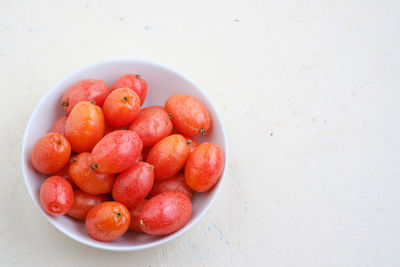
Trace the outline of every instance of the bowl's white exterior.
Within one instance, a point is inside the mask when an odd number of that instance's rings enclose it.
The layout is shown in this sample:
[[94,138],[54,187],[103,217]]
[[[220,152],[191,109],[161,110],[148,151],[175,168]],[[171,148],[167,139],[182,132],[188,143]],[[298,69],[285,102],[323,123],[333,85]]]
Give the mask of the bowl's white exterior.
[[[25,184],[34,203],[49,222],[62,232],[73,239],[84,244],[101,249],[119,251],[128,251],[145,249],[163,244],[179,236],[196,224],[211,206],[221,188],[227,170],[228,156],[227,138],[221,118],[212,102],[200,88],[182,74],[162,65],[145,60],[133,59],[116,59],[100,62],[83,67],[64,78],[51,89],[41,100],[33,112],[25,131],[22,147],[22,166]],[[193,210],[190,220],[183,228],[172,234],[159,237],[129,232],[119,239],[112,242],[98,242],[87,235],[83,222],[75,220],[67,216],[53,217],[46,214],[40,206],[39,195],[39,189],[46,176],[35,171],[32,166],[29,159],[32,146],[38,138],[47,133],[54,121],[59,117],[64,114],[60,104],[61,96],[67,88],[79,80],[90,78],[95,78],[104,80],[111,86],[118,78],[127,73],[136,73],[141,74],[148,84],[148,92],[144,106],[163,105],[168,97],[173,94],[180,93],[190,94],[198,98],[206,105],[212,117],[212,128],[206,136],[197,139],[201,142],[206,141],[216,143],[222,147],[225,157],[224,171],[217,185],[207,192],[195,194],[192,200]]]

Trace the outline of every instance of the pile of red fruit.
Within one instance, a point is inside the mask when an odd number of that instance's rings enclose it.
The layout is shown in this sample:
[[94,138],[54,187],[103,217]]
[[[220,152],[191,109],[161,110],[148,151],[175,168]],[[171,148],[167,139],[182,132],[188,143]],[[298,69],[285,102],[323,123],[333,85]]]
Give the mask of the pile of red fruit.
[[210,143],[199,144],[193,137],[206,134],[211,126],[211,117],[205,106],[192,95],[176,94],[169,97],[164,106],[152,106],[141,109],[147,93],[147,83],[138,74],[128,74],[119,78],[111,89],[103,80],[86,79],[78,82],[66,90],[60,103],[67,114],[59,118],[53,125],[49,132],[36,141],[31,152],[31,162],[35,169],[41,173],[52,175],[43,182],[40,191],[40,202],[45,212],[53,216],[67,215],[80,220],[84,220],[88,234],[95,239],[102,241],[115,240],[124,234],[128,229],[153,235],[164,235],[172,233],[183,227],[190,218],[192,210],[191,199],[193,192],[203,192],[213,187],[218,181],[222,173],[224,162],[223,152],[219,145]]

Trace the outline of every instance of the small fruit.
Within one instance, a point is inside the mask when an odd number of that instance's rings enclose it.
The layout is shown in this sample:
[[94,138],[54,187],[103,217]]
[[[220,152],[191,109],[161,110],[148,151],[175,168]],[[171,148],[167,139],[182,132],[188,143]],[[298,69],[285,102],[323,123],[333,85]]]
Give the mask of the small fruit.
[[67,119],[66,128],[66,137],[71,144],[72,150],[77,153],[86,152],[90,152],[95,145],[103,136],[105,127],[103,113],[100,107],[90,102],[86,101],[82,101],[75,105]]
[[164,235],[172,233],[183,227],[188,221],[191,215],[192,207],[190,200],[186,195],[180,192],[167,192],[158,195],[150,199],[144,206],[140,214],[140,228],[143,232],[154,235]]
[[76,157],[75,161],[70,164],[69,171],[72,179],[79,188],[83,191],[89,194],[95,195],[104,194],[111,192],[115,177],[113,174],[107,174],[99,173],[93,166],[92,158],[91,153],[85,152],[80,154]]
[[140,100],[142,106],[144,102],[146,97],[147,91],[147,85],[146,81],[142,79],[140,75],[136,74],[126,74],[118,79],[114,84],[111,90],[115,90],[119,88],[129,88],[139,95]]
[[68,162],[71,152],[71,148],[70,144],[66,138],[62,135],[57,133],[48,133],[37,140],[34,145],[32,149],[30,158],[33,166],[37,170],[42,173],[49,174],[55,173],[63,168]]
[[71,186],[64,178],[57,176],[53,176],[46,179],[41,186],[40,191],[40,202],[42,207],[47,214],[54,216],[59,216],[67,213],[71,209],[73,202],[74,195],[73,190]]
[[52,126],[49,132],[57,133],[61,134],[65,136],[66,120],[67,122],[68,115],[64,115],[57,119],[57,120]]
[[189,200],[191,198],[193,193],[189,186],[186,184],[184,176],[182,173],[179,173],[167,179],[159,180],[155,181],[153,186],[150,192],[147,197],[147,198],[151,198],[159,194],[166,192],[179,192],[183,193],[188,196]]
[[114,200],[123,204],[129,209],[133,208],[136,205],[146,197],[150,191],[153,185],[154,179],[154,175],[153,166],[147,163],[143,162],[138,162],[128,169],[120,173],[115,181],[112,190],[112,195]]
[[67,214],[72,217],[77,218],[75,219],[85,220],[87,214],[90,210],[90,209],[99,204],[106,201],[110,201],[111,200],[110,196],[106,194],[100,195],[94,195],[88,194],[78,189],[74,191],[74,197],[73,204],[71,208],[68,212]]
[[69,167],[72,162],[76,160],[76,155],[72,155],[71,154],[70,159],[66,165],[65,164],[64,168],[57,172],[52,175],[55,176],[59,176],[67,180],[71,185],[74,190],[78,187],[76,185],[74,182],[71,177],[70,173],[69,172]]
[[96,168],[99,172],[107,174],[115,174],[123,171],[135,164],[142,150],[143,146],[141,139],[135,132],[127,130],[118,130],[108,134],[101,139],[92,150],[93,168]]
[[139,135],[143,142],[143,147],[148,147],[152,146],[163,138],[167,136],[171,133],[172,129],[172,123],[163,107],[159,106],[151,106],[153,107],[148,107],[141,110],[137,119],[130,125],[129,130],[135,131]]
[[211,118],[209,113],[205,106],[196,98],[190,95],[180,94],[175,94],[168,98],[165,104],[165,108],[166,112],[170,114],[172,122],[174,126],[177,130],[183,134],[191,136],[195,136],[204,135],[210,129],[211,125]]
[[131,222],[129,228],[129,230],[137,232],[142,232],[142,230],[140,228],[140,218],[139,220],[140,213],[143,207],[147,202],[148,200],[146,199],[144,199],[136,205],[131,209],[129,210],[131,217]]
[[179,172],[183,168],[190,153],[190,151],[185,139],[184,139],[182,135],[176,134],[164,138],[152,147],[146,159],[148,163],[154,166],[154,175],[155,179],[164,179],[172,176]]
[[128,229],[130,224],[130,214],[126,207],[120,203],[112,201],[107,201],[109,202],[104,202],[92,208],[89,212],[86,217],[85,223],[86,229],[89,235],[93,238],[100,241],[111,241],[116,239],[123,235]]
[[197,147],[195,151],[191,153],[187,162],[185,168],[184,174],[186,183],[195,191],[200,192],[205,191],[209,189],[217,183],[222,173],[224,164],[224,158],[222,150],[220,146],[216,144],[208,143],[203,143]]
[[137,94],[132,90],[128,88],[119,88],[109,94],[104,103],[103,108],[105,118],[108,124],[115,127],[121,127],[126,126],[130,124],[138,117],[140,109],[140,100]]
[[108,95],[111,91],[109,86],[105,82],[101,80],[91,79],[86,79],[78,82],[73,85],[69,88],[67,90],[62,97],[62,103],[61,101],[62,106],[67,113],[70,113],[76,104],[81,101],[93,101],[100,107],[102,106],[104,101]]

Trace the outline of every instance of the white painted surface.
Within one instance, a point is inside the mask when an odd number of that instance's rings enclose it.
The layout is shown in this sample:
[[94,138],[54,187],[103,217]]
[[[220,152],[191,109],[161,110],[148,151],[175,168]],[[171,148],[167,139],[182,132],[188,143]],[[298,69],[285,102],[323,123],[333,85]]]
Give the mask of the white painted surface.
[[[400,266],[400,90],[400,1],[394,1],[175,1],[47,1],[3,0],[0,4],[0,123],[0,154],[2,175],[0,181],[0,266],[160,266]],[[230,167],[224,186],[213,207],[198,225],[177,239],[161,247],[130,253],[106,252],[84,246],[68,238],[51,226],[35,207],[24,187],[20,163],[21,139],[30,114],[42,96],[61,78],[81,66],[97,61],[117,57],[138,57],[153,60],[172,67],[184,73],[206,91],[220,110],[228,132],[230,144]]]

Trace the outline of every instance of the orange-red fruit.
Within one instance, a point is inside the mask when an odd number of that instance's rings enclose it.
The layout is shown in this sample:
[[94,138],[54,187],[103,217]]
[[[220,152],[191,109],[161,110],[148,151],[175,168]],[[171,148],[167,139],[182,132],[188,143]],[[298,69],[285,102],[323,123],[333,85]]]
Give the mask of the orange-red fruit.
[[78,189],[74,191],[74,199],[73,204],[71,208],[68,212],[67,214],[72,217],[77,218],[75,219],[85,220],[87,214],[90,210],[90,209],[99,204],[103,202],[108,201],[111,199],[109,195],[105,194],[101,195],[94,195],[88,194]]
[[118,130],[104,136],[96,145],[93,149],[91,155],[92,153],[93,164],[96,164],[97,170],[102,173],[111,174],[122,172],[135,164],[143,148],[143,144],[139,136],[135,132],[127,130]]
[[191,198],[193,193],[192,191],[186,183],[185,180],[183,173],[179,173],[167,179],[159,180],[155,181],[153,186],[150,192],[147,197],[147,198],[151,198],[159,194],[166,192],[179,192],[183,193],[189,197],[187,198]]
[[33,165],[36,170],[42,173],[49,174],[55,173],[63,168],[68,162],[71,152],[71,148],[70,144],[66,138],[62,135],[57,133],[48,133],[37,140],[34,145],[32,149],[30,157]]
[[52,126],[49,132],[57,133],[61,134],[65,136],[66,120],[67,122],[68,115],[64,115],[57,119],[57,120]]
[[73,190],[71,186],[64,178],[57,176],[53,176],[46,179],[41,186],[40,191],[40,201],[41,205],[45,212],[53,216],[59,216],[67,213],[71,209],[73,202],[74,195]]
[[130,214],[128,210],[125,206],[120,203],[113,201],[107,201],[109,202],[104,202],[92,208],[89,212],[86,217],[85,223],[86,229],[89,235],[93,238],[100,241],[111,241],[116,239],[123,235],[128,229],[130,224]]
[[210,115],[208,111],[201,101],[194,97],[190,95],[182,94],[175,94],[168,98],[165,104],[165,109],[167,113],[171,114],[171,119],[173,124],[175,128],[183,134],[191,136],[195,136],[204,135],[210,129],[211,125],[211,119]]
[[83,191],[89,194],[95,195],[104,194],[111,192],[113,184],[115,179],[114,175],[110,174],[99,173],[93,165],[91,154],[87,152],[85,152],[76,156],[76,160],[70,164],[69,171],[72,179],[79,188]]
[[209,189],[217,183],[222,173],[224,164],[224,158],[222,150],[220,146],[216,144],[208,143],[203,143],[198,146],[196,150],[192,152],[186,164],[184,174],[186,183],[195,191],[200,192],[205,191]]
[[144,206],[140,214],[140,227],[143,232],[154,235],[164,235],[172,233],[180,229],[187,223],[190,218],[192,207],[190,200],[186,195],[180,192],[167,192],[158,195],[150,199]]
[[97,142],[103,137],[104,133],[105,126],[103,113],[100,107],[90,102],[86,101],[81,102],[77,103],[70,113],[67,120],[66,125],[66,136],[70,143],[73,151],[77,153],[86,152],[90,152]]
[[143,200],[133,207],[134,208],[129,209],[129,210],[131,217],[131,222],[129,228],[129,230],[137,232],[142,232],[140,228],[140,218],[139,220],[140,213],[143,207],[147,202],[148,201],[147,199],[143,199]]
[[137,94],[132,90],[128,88],[119,88],[109,94],[104,103],[103,108],[104,116],[108,124],[115,127],[121,127],[126,126],[130,124],[138,117],[140,109],[140,100]]
[[71,155],[70,159],[66,165],[65,164],[64,168],[57,172],[52,175],[57,176],[59,176],[67,180],[71,185],[74,190],[77,188],[76,184],[74,182],[71,177],[70,172],[69,174],[69,169],[70,163],[76,159],[77,158],[73,155]]
[[143,147],[148,147],[152,146],[163,138],[167,136],[171,133],[173,127],[168,115],[162,106],[153,106],[152,107],[148,107],[141,110],[137,119],[130,125],[129,130],[133,130],[139,135],[143,142]]
[[83,101],[94,101],[97,105],[101,107],[108,94],[111,92],[110,88],[105,82],[101,80],[91,79],[85,79],[87,80],[82,80],[76,83],[69,88],[67,90],[64,94],[62,98],[62,106],[67,113],[70,113],[73,108],[78,102]]
[[138,95],[140,99],[141,104],[142,106],[144,102],[146,97],[147,91],[147,85],[146,81],[141,78],[140,75],[136,74],[126,74],[118,79],[114,84],[112,88],[112,90],[114,90],[120,88],[129,88],[133,90]]
[[150,164],[154,166],[154,175],[155,179],[164,179],[172,176],[179,172],[179,170],[183,168],[190,153],[190,151],[185,139],[181,136],[183,135],[175,134],[164,138],[153,146],[150,151],[147,157],[146,161]]
[[129,209],[133,208],[136,205],[146,197],[150,191],[153,185],[154,181],[154,167],[147,163],[143,162],[138,162],[128,169],[120,173],[115,181],[112,190],[112,195],[114,200],[123,204]]

